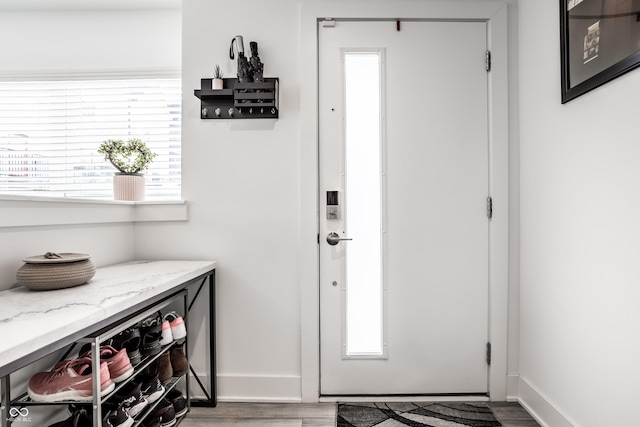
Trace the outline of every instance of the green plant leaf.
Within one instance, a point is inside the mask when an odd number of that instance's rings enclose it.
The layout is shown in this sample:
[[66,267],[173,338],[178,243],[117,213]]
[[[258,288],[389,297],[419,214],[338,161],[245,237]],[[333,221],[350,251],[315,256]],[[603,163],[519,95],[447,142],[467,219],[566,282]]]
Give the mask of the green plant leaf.
[[150,164],[157,155],[151,151],[143,141],[137,138],[133,138],[128,140],[126,144],[121,140],[107,140],[100,144],[98,152],[104,155],[104,159],[110,162],[120,172],[126,174],[135,174],[148,169]]

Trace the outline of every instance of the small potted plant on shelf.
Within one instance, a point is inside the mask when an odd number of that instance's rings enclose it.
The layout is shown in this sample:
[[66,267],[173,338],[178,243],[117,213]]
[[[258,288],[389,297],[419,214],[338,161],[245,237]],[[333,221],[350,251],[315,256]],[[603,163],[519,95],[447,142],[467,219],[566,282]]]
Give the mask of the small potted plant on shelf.
[[113,183],[115,200],[124,200],[137,201],[144,200],[145,194],[145,179],[141,172],[148,169],[150,164],[158,154],[152,152],[142,140],[134,138],[128,140],[126,143],[121,140],[106,140],[99,146],[98,153],[103,154],[105,160],[107,160],[119,171],[115,173]]
[[219,90],[223,89],[223,77],[224,75],[220,67],[217,63],[214,69],[212,83],[212,89],[215,90]]

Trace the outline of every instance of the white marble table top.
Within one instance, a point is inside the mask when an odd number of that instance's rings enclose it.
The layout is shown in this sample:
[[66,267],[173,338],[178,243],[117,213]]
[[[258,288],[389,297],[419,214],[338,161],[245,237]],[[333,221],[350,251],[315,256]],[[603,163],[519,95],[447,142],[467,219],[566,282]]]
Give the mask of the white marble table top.
[[43,348],[78,333],[90,325],[122,312],[146,300],[177,287],[214,269],[216,264],[212,261],[135,261],[127,263],[98,268],[95,275],[87,284],[65,289],[46,291],[33,291],[21,286],[0,293],[0,367],[0,377],[6,375],[8,366]]

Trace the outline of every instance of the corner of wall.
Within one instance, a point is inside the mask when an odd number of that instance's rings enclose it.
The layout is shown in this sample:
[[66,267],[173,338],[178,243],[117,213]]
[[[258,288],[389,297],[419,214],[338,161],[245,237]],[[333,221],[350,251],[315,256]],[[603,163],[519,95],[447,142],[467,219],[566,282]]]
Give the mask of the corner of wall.
[[577,424],[570,419],[550,398],[541,392],[524,378],[520,376],[510,376],[510,385],[515,386],[516,390],[517,400],[531,415],[542,427],[577,427]]

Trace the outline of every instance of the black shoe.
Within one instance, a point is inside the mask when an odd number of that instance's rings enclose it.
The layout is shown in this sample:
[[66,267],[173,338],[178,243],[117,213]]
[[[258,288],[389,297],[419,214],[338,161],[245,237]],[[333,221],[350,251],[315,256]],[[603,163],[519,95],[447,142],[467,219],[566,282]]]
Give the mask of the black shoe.
[[140,331],[138,327],[132,327],[120,333],[109,340],[108,344],[119,350],[125,348],[131,363],[134,366],[140,363],[142,358],[140,351],[141,339]]
[[175,410],[172,403],[166,399],[162,399],[152,414],[153,417],[160,417],[160,427],[169,427],[175,425],[176,421],[176,417]]
[[144,397],[142,393],[142,383],[135,383],[131,382],[125,387],[117,392],[112,399],[117,402],[120,402],[123,408],[128,414],[130,417],[134,418],[144,410],[147,406],[148,402]]
[[143,321],[140,330],[141,339],[140,350],[142,356],[151,356],[160,353],[162,349],[160,342],[162,338],[162,317],[150,318]]
[[179,417],[187,413],[188,409],[186,400],[181,390],[174,388],[166,395],[166,399],[172,403],[174,408],[176,418]]
[[146,418],[142,425],[142,427],[161,427],[161,423],[162,417],[150,416]]
[[[131,427],[135,421],[127,415],[121,407],[109,407],[108,404],[103,406],[103,416],[102,427]],[[83,407],[73,404],[69,406],[72,411],[72,415],[67,419],[49,426],[50,427],[93,427],[93,416],[88,414],[87,410]]]
[[150,404],[156,402],[164,394],[165,390],[163,386],[160,382],[157,375],[149,376],[145,375],[141,375],[135,380],[137,384],[141,384],[141,392],[144,399]]
[[108,405],[103,405],[103,427],[131,427],[134,423],[133,418],[127,414],[122,405],[118,405],[115,407],[111,407],[107,404]]
[[70,417],[65,420],[55,423],[48,427],[89,427],[92,425],[92,417],[88,416],[84,408],[76,408],[72,413]]

